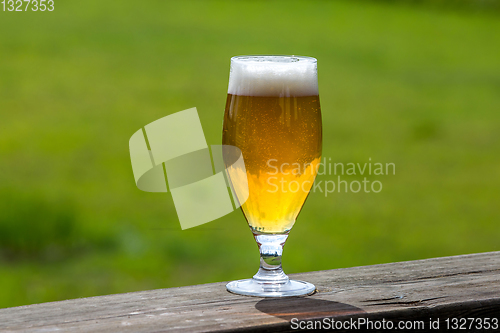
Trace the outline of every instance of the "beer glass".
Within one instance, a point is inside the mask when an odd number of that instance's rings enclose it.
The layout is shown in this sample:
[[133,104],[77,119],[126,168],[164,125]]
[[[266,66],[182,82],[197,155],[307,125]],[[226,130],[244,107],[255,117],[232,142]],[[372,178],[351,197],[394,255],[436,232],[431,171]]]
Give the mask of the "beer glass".
[[[313,184],[321,158],[322,142],[322,130],[317,78],[317,62],[315,58],[299,56],[238,56],[232,58],[223,128],[223,144],[235,146],[241,150],[245,165],[248,188],[248,197],[241,207],[250,228],[259,247],[261,257],[259,270],[252,279],[233,281],[226,286],[230,292],[245,295],[265,297],[280,297],[306,295],[314,292],[315,286],[307,282],[290,280],[282,270],[281,261],[283,247]],[[238,189],[235,192],[238,199]]]

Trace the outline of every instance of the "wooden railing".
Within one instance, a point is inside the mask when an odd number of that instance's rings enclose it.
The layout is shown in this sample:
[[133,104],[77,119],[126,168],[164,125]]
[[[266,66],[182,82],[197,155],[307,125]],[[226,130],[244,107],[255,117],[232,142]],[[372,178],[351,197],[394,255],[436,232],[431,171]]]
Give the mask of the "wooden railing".
[[307,297],[272,299],[239,296],[226,292],[225,283],[218,283],[86,298],[0,309],[0,331],[67,332],[146,332],[177,331],[181,332],[260,331],[272,332],[293,331],[313,325],[338,325],[343,324],[345,332],[361,328],[375,328],[380,325],[411,325],[415,328],[423,322],[426,331],[439,320],[440,330],[446,330],[447,326],[464,323],[457,318],[476,318],[476,322],[471,325],[468,319],[466,332],[489,322],[489,331],[494,332],[495,319],[500,321],[500,252],[486,253],[359,267],[296,274],[290,275],[295,279],[305,280],[314,283],[317,287],[316,293]]

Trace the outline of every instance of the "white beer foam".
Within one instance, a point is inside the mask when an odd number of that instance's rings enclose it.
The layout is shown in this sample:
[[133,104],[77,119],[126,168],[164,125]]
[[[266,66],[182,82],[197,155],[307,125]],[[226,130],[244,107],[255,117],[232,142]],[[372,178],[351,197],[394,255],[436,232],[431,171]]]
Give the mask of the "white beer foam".
[[311,96],[318,95],[317,68],[317,64],[316,59],[308,57],[290,56],[242,56],[231,58],[231,68],[228,91],[229,94],[245,96],[278,96],[282,97],[299,96]]

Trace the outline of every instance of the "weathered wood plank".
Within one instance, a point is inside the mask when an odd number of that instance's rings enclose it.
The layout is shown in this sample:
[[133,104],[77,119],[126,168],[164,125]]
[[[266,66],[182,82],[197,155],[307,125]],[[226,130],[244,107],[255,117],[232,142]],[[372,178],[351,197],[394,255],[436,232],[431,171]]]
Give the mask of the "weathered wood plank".
[[225,291],[225,283],[218,283],[104,296],[0,309],[0,330],[41,332],[54,331],[89,332],[149,332],[172,331],[187,332],[206,331],[291,331],[290,319],[333,318],[337,320],[362,317],[374,320],[383,318],[395,321],[402,319],[420,319],[428,322],[429,318],[464,317],[500,317],[500,252],[485,253],[414,261],[296,274],[291,277],[315,283],[319,292],[308,297],[281,299],[266,299],[234,295]]

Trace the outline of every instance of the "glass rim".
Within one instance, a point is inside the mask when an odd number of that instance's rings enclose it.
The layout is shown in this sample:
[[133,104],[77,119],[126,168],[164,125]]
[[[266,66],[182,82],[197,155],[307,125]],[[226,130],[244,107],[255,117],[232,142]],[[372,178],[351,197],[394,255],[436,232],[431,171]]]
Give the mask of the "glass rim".
[[308,56],[288,55],[240,55],[231,57],[231,62],[235,61],[236,62],[241,62],[243,63],[248,62],[263,63],[261,62],[282,63],[290,64],[293,63],[317,63],[317,59],[313,57]]

